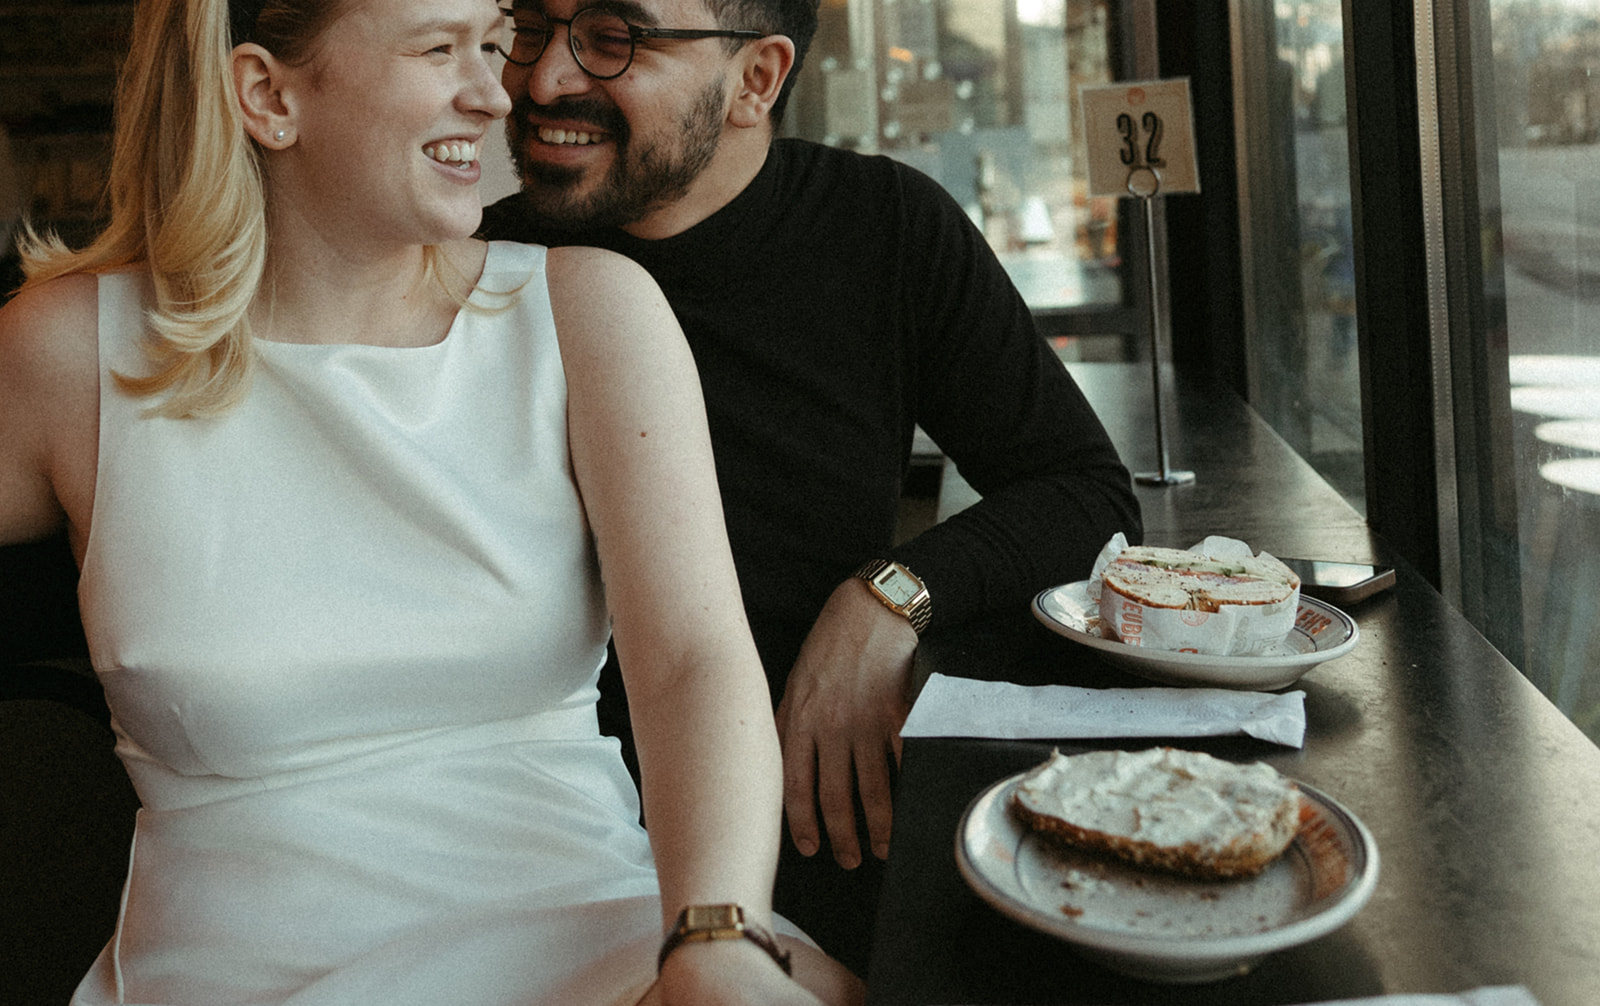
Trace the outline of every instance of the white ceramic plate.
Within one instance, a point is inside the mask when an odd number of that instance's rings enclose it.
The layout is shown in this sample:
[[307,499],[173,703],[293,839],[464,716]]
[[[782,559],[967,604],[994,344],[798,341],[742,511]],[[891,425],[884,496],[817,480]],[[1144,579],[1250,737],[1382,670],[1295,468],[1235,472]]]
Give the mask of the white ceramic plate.
[[1369,831],[1353,814],[1325,795],[1301,783],[1308,809],[1300,833],[1283,855],[1255,878],[1226,881],[1190,880],[1067,849],[1036,836],[1010,812],[1010,799],[1022,773],[990,786],[969,805],[956,832],[956,861],[963,878],[981,898],[1007,917],[1067,942],[1076,952],[1113,970],[1146,981],[1176,984],[1209,982],[1244,973],[1269,954],[1313,940],[1342,926],[1368,901],[1380,870],[1376,845]]
[[1317,665],[1348,653],[1355,646],[1359,633],[1355,622],[1348,615],[1325,602],[1301,594],[1295,626],[1271,652],[1227,656],[1142,648],[1101,636],[1088,620],[1097,609],[1098,598],[1089,598],[1086,580],[1043,590],[1033,601],[1033,613],[1046,627],[1101,654],[1108,661],[1133,674],[1168,684],[1263,690],[1286,687]]

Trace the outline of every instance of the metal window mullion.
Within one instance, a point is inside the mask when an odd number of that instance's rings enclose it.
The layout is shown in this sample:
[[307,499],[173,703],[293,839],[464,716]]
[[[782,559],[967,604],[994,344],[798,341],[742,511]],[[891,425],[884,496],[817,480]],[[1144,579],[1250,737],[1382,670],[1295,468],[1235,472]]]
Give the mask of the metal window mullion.
[[1228,7],[1233,70],[1232,74],[1237,213],[1240,221],[1239,246],[1242,321],[1246,337],[1244,386],[1249,401],[1263,401],[1262,370],[1256,360],[1260,328],[1257,254],[1273,254],[1272,249],[1260,249],[1256,236],[1258,213],[1266,212],[1264,200],[1258,208],[1255,198],[1258,186],[1256,166],[1266,159],[1261,147],[1260,126],[1252,122],[1250,110],[1260,107],[1254,89],[1259,88],[1264,68],[1250,61],[1257,48],[1251,45],[1251,32],[1261,30],[1255,20],[1262,15],[1258,5],[1248,4],[1248,0],[1230,0]]
[[1453,44],[1453,18],[1446,18],[1442,24],[1436,19],[1433,0],[1419,0],[1413,5],[1423,228],[1431,363],[1435,486],[1438,521],[1439,590],[1458,607],[1462,598],[1460,525],[1455,432],[1454,384],[1451,367],[1451,307],[1450,260],[1446,238],[1445,184],[1442,158],[1438,52],[1442,43]]
[[[1498,649],[1520,667],[1525,662],[1516,497],[1521,488],[1506,474],[1516,470],[1509,402],[1509,377],[1503,311],[1491,289],[1503,288],[1496,245],[1498,194],[1498,171],[1484,171],[1479,155],[1498,156],[1498,139],[1492,118],[1479,104],[1493,99],[1492,69],[1488,66],[1488,0],[1432,0],[1418,5],[1418,38],[1426,25],[1431,34],[1432,107],[1421,121],[1434,125],[1434,167],[1424,166],[1424,207],[1428,252],[1430,341],[1434,367],[1441,565],[1444,592]],[[1419,94],[1424,66],[1419,44]]]

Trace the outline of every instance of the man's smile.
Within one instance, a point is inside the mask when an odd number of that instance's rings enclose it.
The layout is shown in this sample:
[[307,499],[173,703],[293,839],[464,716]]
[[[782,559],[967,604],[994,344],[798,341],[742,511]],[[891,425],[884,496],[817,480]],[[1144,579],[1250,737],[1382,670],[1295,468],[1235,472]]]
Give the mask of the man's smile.
[[720,141],[725,101],[723,78],[709,75],[702,89],[663,108],[648,104],[634,111],[646,128],[637,135],[627,114],[603,92],[559,96],[547,103],[533,101],[529,91],[515,98],[506,131],[517,173],[530,197],[524,213],[538,215],[547,226],[569,229],[616,227],[636,221],[686,192],[713,157]]
[[609,139],[609,135],[599,130],[560,129],[547,127],[537,127],[537,136],[542,143],[557,145],[585,145],[602,142]]

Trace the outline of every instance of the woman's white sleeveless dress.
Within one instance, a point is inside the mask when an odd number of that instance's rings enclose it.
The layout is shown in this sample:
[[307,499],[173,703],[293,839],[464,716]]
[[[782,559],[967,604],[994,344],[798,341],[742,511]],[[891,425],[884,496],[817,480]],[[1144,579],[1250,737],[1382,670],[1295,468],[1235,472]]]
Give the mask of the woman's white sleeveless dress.
[[99,280],[102,375],[100,450],[93,524],[79,592],[93,660],[113,713],[118,749],[142,800],[118,928],[73,1000],[82,1004],[362,1006],[633,1003],[653,979],[661,921],[650,849],[615,741],[598,735],[593,704],[609,629],[596,560],[567,454],[565,383],[539,247],[492,244],[481,287],[520,291],[502,311],[462,311],[442,343],[424,348],[261,343],[259,372],[243,405],[217,420],[146,418],[147,401],[118,391],[109,373],[144,371],[139,345],[146,279],[132,272]]

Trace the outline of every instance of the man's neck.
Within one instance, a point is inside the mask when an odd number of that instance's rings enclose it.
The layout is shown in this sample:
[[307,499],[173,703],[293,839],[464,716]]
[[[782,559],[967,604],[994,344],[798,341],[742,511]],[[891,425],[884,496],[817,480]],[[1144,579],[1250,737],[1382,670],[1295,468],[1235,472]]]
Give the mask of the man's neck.
[[726,133],[710,164],[696,179],[684,195],[637,220],[624,225],[621,229],[635,237],[647,240],[660,240],[681,234],[718,212],[742,193],[756,177],[765,163],[770,147],[770,130],[745,129]]

